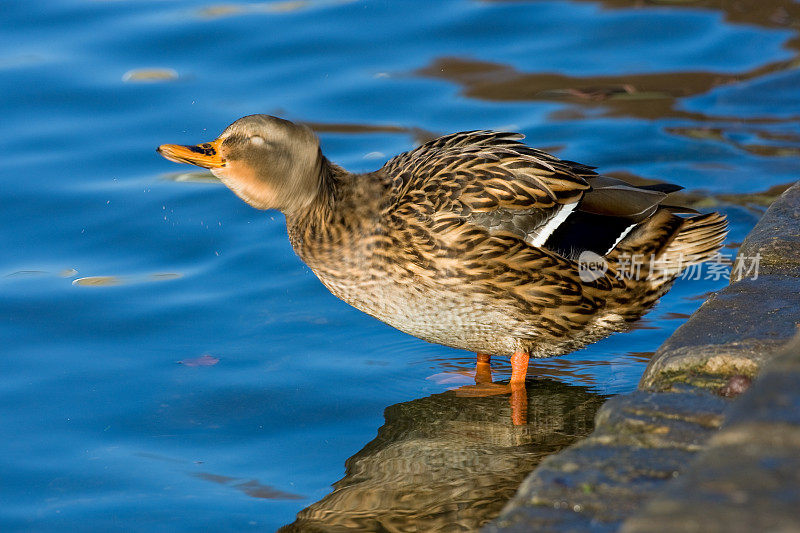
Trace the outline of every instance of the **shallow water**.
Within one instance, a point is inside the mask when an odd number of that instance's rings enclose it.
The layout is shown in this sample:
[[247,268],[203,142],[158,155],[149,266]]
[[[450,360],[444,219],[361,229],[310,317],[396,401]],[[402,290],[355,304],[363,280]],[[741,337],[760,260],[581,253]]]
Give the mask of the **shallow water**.
[[[0,34],[0,125],[4,145],[0,210],[0,342],[0,416],[6,437],[0,444],[0,527],[3,531],[272,530],[295,521],[344,506],[411,531],[426,511],[433,527],[475,527],[497,512],[520,478],[543,457],[591,430],[591,415],[606,396],[633,390],[653,350],[701,304],[703,294],[724,286],[725,279],[682,280],[632,332],[615,335],[580,352],[531,364],[530,425],[510,428],[506,399],[461,399],[447,390],[469,382],[475,355],[419,341],[363,315],[330,295],[291,251],[280,213],[254,211],[213,180],[159,158],[153,148],[163,142],[192,143],[213,139],[232,119],[261,111],[314,125],[328,157],[352,171],[369,170],[432,135],[475,128],[513,129],[526,134],[528,143],[615,174],[685,184],[696,207],[723,210],[730,218],[729,255],[763,212],[763,197],[751,196],[800,176],[799,4],[788,1],[732,2],[487,2],[448,0],[434,3],[321,0],[243,3],[77,0],[5,3]],[[456,510],[426,508],[432,486],[455,503]],[[507,379],[510,369],[504,359],[494,363],[495,379]],[[415,472],[442,473],[434,481]],[[460,470],[471,476],[445,477]]]

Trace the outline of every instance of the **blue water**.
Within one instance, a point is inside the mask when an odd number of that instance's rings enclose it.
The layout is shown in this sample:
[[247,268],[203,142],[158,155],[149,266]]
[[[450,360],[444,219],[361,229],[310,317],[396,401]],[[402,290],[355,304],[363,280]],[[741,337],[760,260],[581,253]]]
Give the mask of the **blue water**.
[[[261,111],[316,125],[326,156],[353,171],[371,170],[430,135],[481,127],[522,131],[530,144],[611,172],[681,183],[731,219],[730,255],[764,209],[748,202],[713,202],[716,196],[758,192],[800,177],[800,76],[798,65],[800,3],[772,0],[726,11],[713,2],[645,3],[636,1],[486,2],[460,0],[391,2],[332,0],[227,3],[143,0],[3,2],[0,32],[0,128],[3,157],[0,203],[0,422],[0,531],[273,531],[331,492],[331,484],[400,445],[417,470],[436,472],[432,460],[477,476],[460,478],[476,496],[461,507],[497,494],[496,504],[464,527],[473,528],[497,512],[518,481],[490,490],[480,483],[480,464],[496,473],[500,466],[474,457],[520,457],[503,467],[522,476],[541,458],[591,429],[591,415],[605,396],[633,391],[651,353],[723,280],[681,281],[632,333],[618,334],[570,356],[531,364],[533,409],[528,428],[511,429],[505,399],[460,399],[446,391],[469,382],[474,355],[416,340],[354,310],[330,295],[290,250],[281,214],[252,210],[222,186],[156,156],[157,144],[209,141],[238,116]],[[414,485],[397,465],[390,482],[410,483],[403,505],[432,486],[428,478]],[[390,511],[399,501],[388,488],[379,503]],[[495,362],[495,379],[508,379],[508,361]],[[348,503],[369,503],[362,492]]]

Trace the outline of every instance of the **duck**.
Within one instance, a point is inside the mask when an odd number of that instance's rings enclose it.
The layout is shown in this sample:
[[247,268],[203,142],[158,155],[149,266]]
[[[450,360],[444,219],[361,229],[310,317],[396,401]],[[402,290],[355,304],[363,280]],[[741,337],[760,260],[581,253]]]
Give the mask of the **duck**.
[[[156,151],[167,159],[208,169],[240,198],[256,209],[282,211],[292,249],[331,293],[353,307],[422,340],[476,353],[476,383],[466,395],[511,394],[513,424],[524,424],[526,407],[525,384],[529,359],[564,355],[626,328],[653,307],[685,269],[715,257],[727,234],[727,218],[716,212],[704,213],[668,203],[669,196],[683,187],[665,183],[641,186],[598,173],[590,166],[560,158],[525,144],[523,134],[488,130],[465,131],[438,137],[392,158],[376,171],[353,174],[324,157],[317,135],[305,125],[262,113],[236,119],[214,140],[195,145],[161,144]],[[491,357],[510,357],[512,371],[509,383],[491,383]]]

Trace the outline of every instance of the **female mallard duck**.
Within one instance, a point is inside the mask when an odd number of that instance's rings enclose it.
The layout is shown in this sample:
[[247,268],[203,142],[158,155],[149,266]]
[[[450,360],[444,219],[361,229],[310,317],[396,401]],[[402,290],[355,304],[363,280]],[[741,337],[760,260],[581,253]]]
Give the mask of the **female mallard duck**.
[[[726,219],[718,213],[683,217],[674,214],[694,212],[662,204],[668,193],[681,189],[672,185],[637,187],[620,180],[595,174],[591,167],[557,158],[521,143],[522,134],[487,131],[462,132],[441,137],[391,159],[379,171],[353,175],[324,158],[315,134],[307,127],[267,115],[251,115],[233,122],[216,140],[195,146],[163,145],[157,149],[167,159],[208,168],[243,200],[259,209],[277,209],[285,213],[289,238],[294,250],[336,297],[400,330],[428,341],[478,353],[479,370],[488,368],[489,354],[511,355],[512,373],[510,384],[499,390],[523,391],[529,357],[560,356],[622,329],[640,316],[662,296],[685,267],[707,260],[717,252],[726,234]],[[594,269],[585,269],[579,260],[590,259]]]

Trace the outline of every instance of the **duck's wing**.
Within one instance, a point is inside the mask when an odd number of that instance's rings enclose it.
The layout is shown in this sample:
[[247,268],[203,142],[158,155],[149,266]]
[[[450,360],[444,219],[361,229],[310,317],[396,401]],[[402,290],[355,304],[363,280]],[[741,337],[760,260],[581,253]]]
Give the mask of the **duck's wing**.
[[449,232],[457,227],[463,231],[471,226],[495,234],[510,232],[533,246],[548,249],[568,257],[589,249],[604,256],[639,222],[653,214],[667,194],[681,187],[669,185],[635,187],[618,179],[597,175],[591,167],[561,159],[523,144],[521,134],[489,131],[469,131],[438,138],[390,160],[381,170],[392,179],[392,193],[387,197],[386,212],[392,217],[420,222],[427,221],[432,232]]

